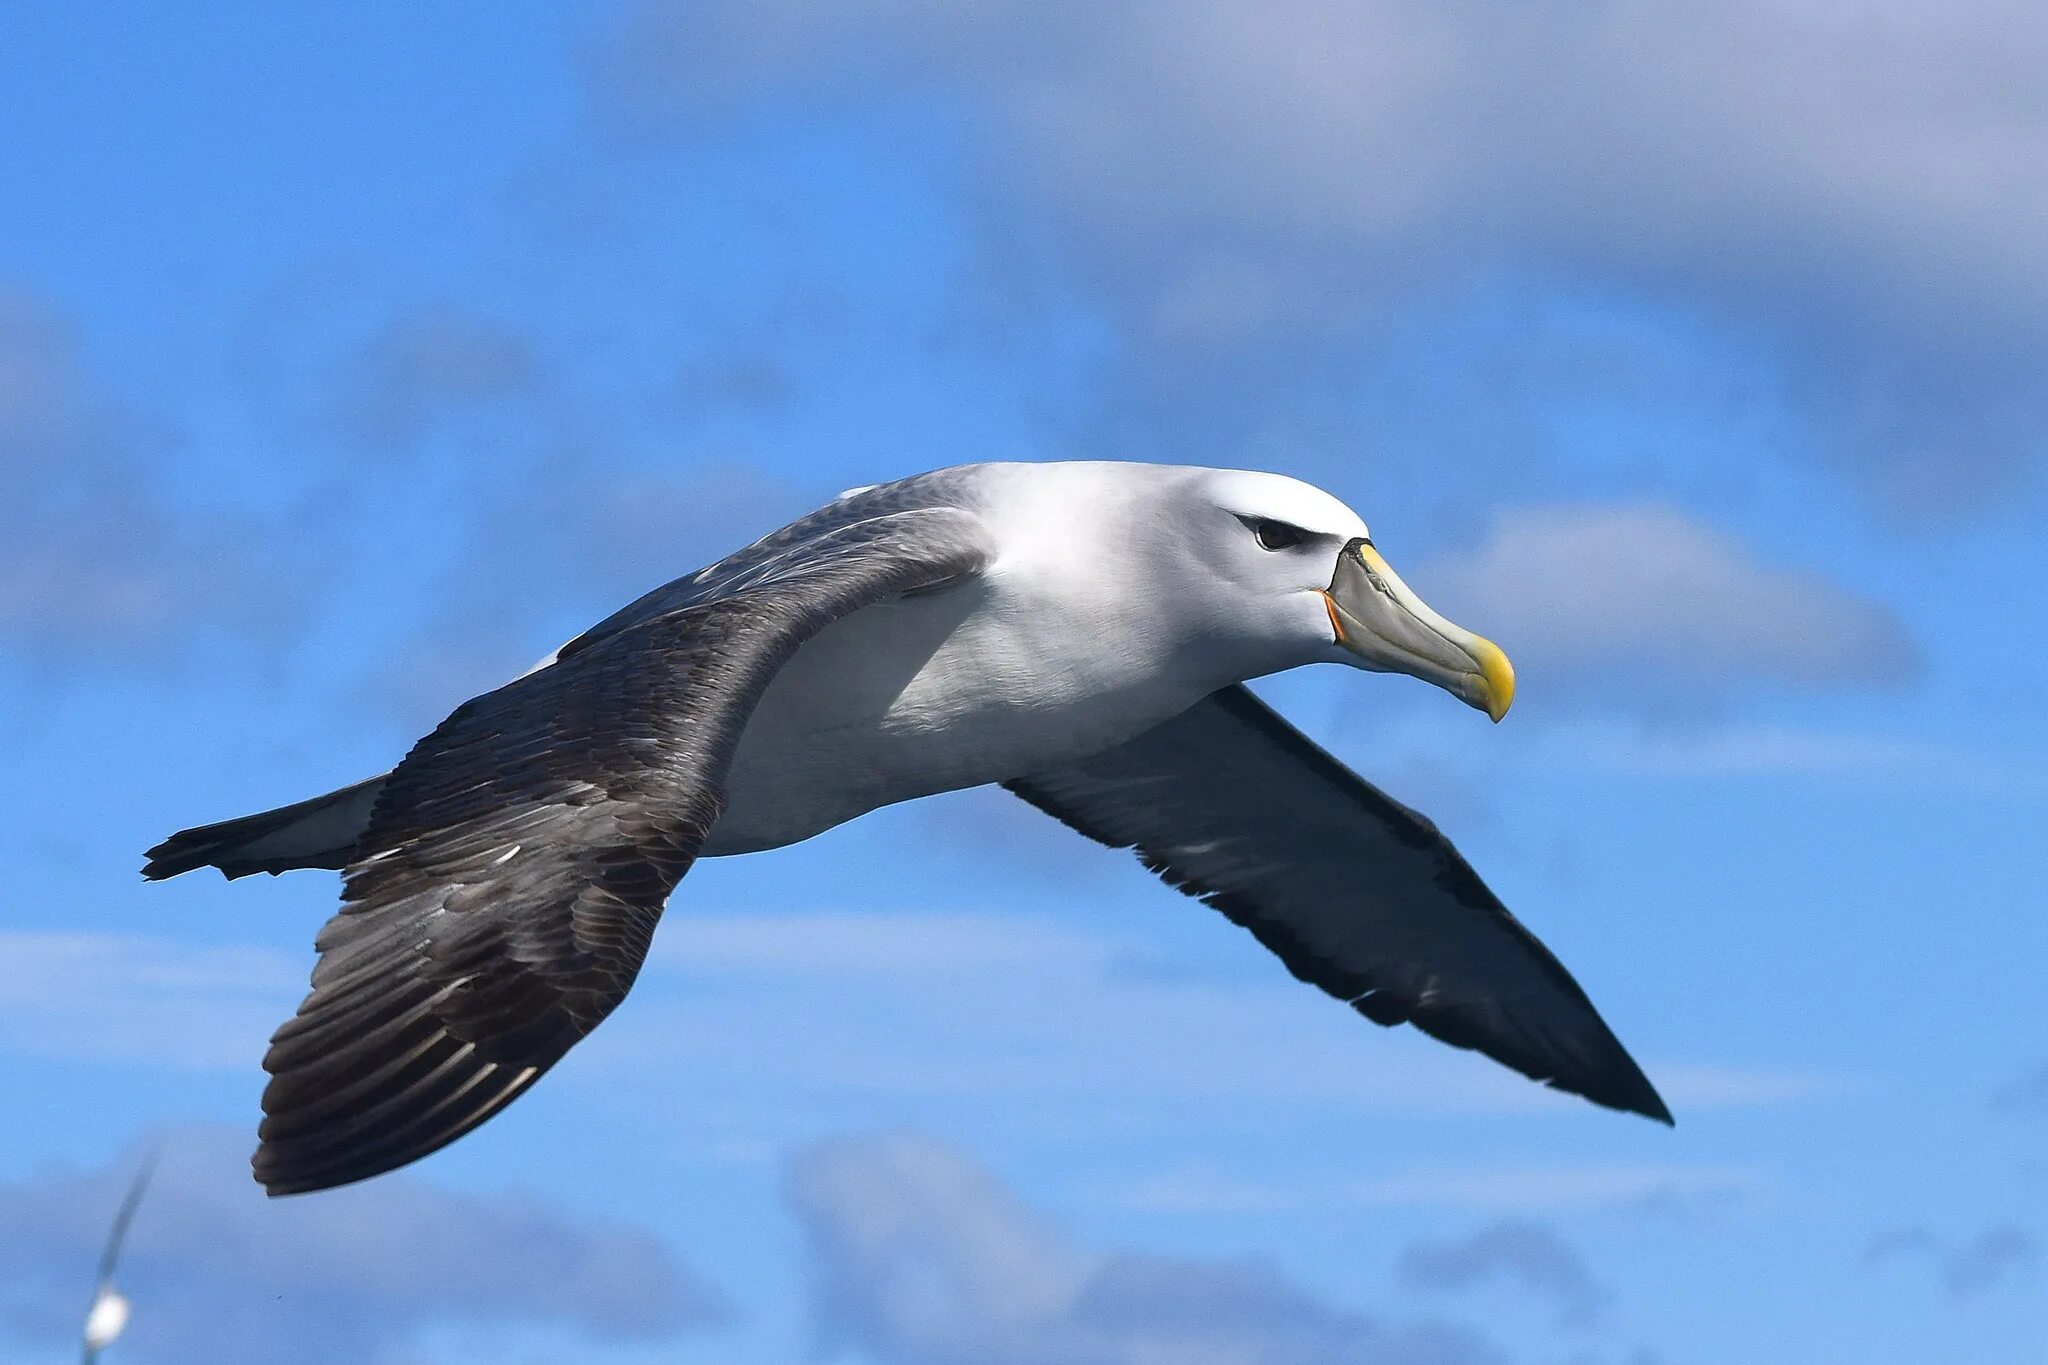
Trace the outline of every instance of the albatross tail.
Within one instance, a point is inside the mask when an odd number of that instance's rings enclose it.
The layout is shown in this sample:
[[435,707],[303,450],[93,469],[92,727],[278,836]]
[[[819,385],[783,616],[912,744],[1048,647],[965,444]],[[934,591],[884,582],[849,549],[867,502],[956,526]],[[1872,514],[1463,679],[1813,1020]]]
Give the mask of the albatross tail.
[[386,776],[381,775],[327,794],[265,812],[181,831],[147,851],[143,877],[159,881],[210,864],[231,879],[261,871],[273,874],[300,868],[340,869],[346,865],[367,825]]

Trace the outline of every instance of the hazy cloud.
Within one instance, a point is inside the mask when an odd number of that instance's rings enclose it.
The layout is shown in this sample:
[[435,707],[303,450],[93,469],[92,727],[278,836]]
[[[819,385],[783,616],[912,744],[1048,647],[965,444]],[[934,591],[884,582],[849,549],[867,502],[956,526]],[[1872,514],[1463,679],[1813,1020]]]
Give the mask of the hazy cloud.
[[209,626],[267,637],[290,631],[298,601],[281,588],[256,523],[232,510],[175,504],[161,472],[172,437],[108,387],[89,365],[77,327],[45,298],[0,283],[0,641],[36,661],[60,663],[160,659]]
[[[304,1199],[268,1201],[247,1174],[245,1135],[207,1131],[181,1135],[166,1154],[133,1227],[120,1280],[134,1304],[134,1320],[119,1349],[124,1359],[161,1365],[223,1365],[290,1360],[316,1365],[395,1361],[420,1331],[441,1326],[560,1325],[605,1340],[660,1343],[728,1316],[720,1294],[678,1263],[651,1234],[535,1200],[450,1193],[401,1175]],[[74,1339],[106,1228],[135,1164],[130,1156],[94,1173],[51,1172],[0,1186],[0,1321],[23,1342],[56,1343]]]
[[1331,1365],[1362,1360],[1454,1365],[1499,1359],[1485,1342],[1463,1329],[1435,1323],[1394,1323],[1320,1302],[1251,1263],[1195,1260],[1080,1247],[1024,1206],[987,1170],[958,1150],[914,1136],[846,1139],[804,1150],[789,1165],[788,1190],[813,1252],[817,1322],[827,1349],[856,1349],[890,1365]]
[[272,1029],[291,1014],[304,990],[308,963],[267,949],[199,946],[154,936],[76,932],[0,933],[0,1051],[60,1061],[139,1062],[179,1069],[248,1069],[261,1057]]
[[1903,1226],[1880,1230],[1867,1242],[1862,1258],[1865,1266],[1878,1267],[1900,1261],[1926,1262],[1950,1296],[1960,1300],[1975,1297],[2039,1263],[2042,1254],[2039,1239],[2031,1232],[2015,1225],[1998,1225],[1951,1244],[1922,1226]]
[[[1404,1206],[1519,1214],[1622,1207],[1641,1212],[1688,1212],[1753,1197],[1766,1187],[1758,1173],[1741,1168],[1674,1163],[1589,1163],[1548,1167],[1443,1167],[1418,1169],[1362,1180],[1341,1173],[1277,1180],[1267,1174],[1249,1177],[1204,1166],[1183,1167],[1150,1177],[1118,1192],[1122,1203],[1150,1212],[1195,1213],[1240,1212],[1301,1212],[1340,1205],[1362,1208]],[[1516,1226],[1525,1220],[1506,1220],[1501,1226]]]
[[2048,1061],[2043,1061],[2023,1071],[1998,1088],[1993,1095],[1993,1104],[1997,1109],[2016,1114],[2035,1114],[2048,1113]]
[[2019,755],[1881,733],[1814,729],[1784,725],[1733,724],[1707,731],[1672,732],[1593,721],[1561,725],[1543,739],[1544,760],[1554,766],[1646,777],[1716,778],[1799,777],[1860,781],[1907,778],[1924,788],[2004,793],[2035,792],[2047,787],[2039,764]]
[[421,438],[445,416],[528,394],[539,381],[540,364],[526,335],[504,322],[451,301],[419,301],[395,311],[340,361],[330,383],[328,422],[343,436],[369,445],[400,446]]
[[1989,1228],[1955,1247],[1942,1262],[1943,1280],[1950,1293],[1959,1298],[1972,1297],[1993,1287],[2010,1275],[2037,1264],[2041,1251],[2039,1240],[2031,1233],[2015,1226]]
[[1488,280],[1559,281],[1590,294],[1619,290],[1728,324],[1773,355],[1779,384],[1822,428],[1815,448],[1897,501],[1943,504],[1980,498],[2048,446],[2048,378],[2034,361],[2048,324],[2048,98],[2035,74],[2048,60],[2048,18],[2022,0],[1978,0],[1937,8],[1884,4],[1815,9],[1773,0],[1743,0],[1707,11],[1676,3],[1580,8],[1406,0],[1294,0],[1266,6],[1133,0],[1085,7],[871,0],[832,7],[644,0],[589,55],[593,98],[609,124],[636,132],[701,128],[717,110],[764,96],[878,109],[877,89],[916,90],[958,118],[994,256],[1017,252],[1039,227],[1084,300],[1114,321],[1127,362],[1103,389],[1113,404],[1196,405],[1249,426],[1308,357],[1312,368],[1421,297],[1443,303]]
[[1493,633],[1525,670],[1586,683],[1598,677],[1607,691],[1643,694],[1648,701],[1676,686],[1695,696],[1703,680],[1726,684],[1761,682],[1839,689],[1846,684],[1897,683],[1913,674],[1918,654],[1896,614],[1812,571],[1763,563],[1731,537],[1670,507],[1618,505],[1565,505],[1516,509],[1502,514],[1483,543],[1469,552],[1418,568],[1415,577],[1455,620],[1484,615]]
[[1504,1281],[1551,1304],[1562,1324],[1585,1325],[1594,1319],[1609,1296],[1579,1252],[1554,1229],[1531,1219],[1501,1220],[1460,1239],[1417,1243],[1405,1249],[1396,1262],[1395,1279],[1406,1288],[1425,1291],[1456,1291]]
[[[714,912],[700,890],[695,909],[666,920],[631,1004],[606,1026],[572,1084],[603,1086],[603,1104],[622,1103],[616,1075],[658,1070],[723,1099],[720,1116],[685,1114],[692,1141],[788,1142],[815,1135],[818,1112],[842,1114],[841,1125],[944,1105],[1002,1124],[1057,1116],[1060,1131],[1103,1133],[1202,1131],[1283,1134],[1304,1125],[1372,1124],[1391,1114],[1555,1112],[1626,1125],[1476,1056],[1402,1032],[1382,1032],[1295,979],[1237,927],[1158,887],[1116,933],[1018,913]],[[1508,1211],[1625,1202],[1666,1194],[1713,1199],[1755,1184],[1743,1172],[1652,1163],[1644,1167],[1518,1171],[1417,1171],[1412,1184],[1361,1182],[1357,1170],[1336,1173],[1337,1197],[1367,1202],[1434,1203]],[[1719,1069],[1657,1064],[1653,1072],[1682,1109],[1786,1103],[1811,1091]],[[1200,973],[1132,972],[1138,952],[1211,965]],[[892,885],[903,874],[892,865],[876,871]]]
[[388,649],[363,684],[364,695],[414,727],[431,726],[463,700],[514,677],[564,641],[646,592],[745,545],[823,500],[743,463],[697,463],[667,474],[604,459],[600,447],[571,443],[475,491],[462,530],[467,546],[444,575],[419,587],[427,606],[419,628]]

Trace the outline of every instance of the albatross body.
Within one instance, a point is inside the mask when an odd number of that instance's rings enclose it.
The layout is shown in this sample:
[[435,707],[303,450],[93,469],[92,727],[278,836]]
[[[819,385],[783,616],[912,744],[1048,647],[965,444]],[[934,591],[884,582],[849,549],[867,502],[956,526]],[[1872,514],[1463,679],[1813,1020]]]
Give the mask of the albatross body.
[[1512,698],[1513,676],[1498,648],[1436,616],[1384,563],[1359,516],[1322,490],[1276,475],[1130,463],[968,465],[856,491],[711,566],[646,594],[505,686],[462,705],[391,772],[291,807],[178,833],[150,853],[152,879],[212,864],[230,877],[304,867],[344,868],[343,908],[320,934],[312,994],[273,1039],[256,1175],[275,1194],[317,1189],[378,1174],[443,1146],[508,1104],[619,1004],[636,974],[664,902],[695,858],[776,849],[890,803],[996,783],[1100,842],[1134,849],[1155,872],[1248,928],[1293,971],[1383,1024],[1406,1022],[1597,1102],[1669,1121],[1662,1102],[1564,969],[1512,918],[1435,828],[1344,769],[1243,689],[1243,681],[1316,661],[1420,676],[1498,719]]

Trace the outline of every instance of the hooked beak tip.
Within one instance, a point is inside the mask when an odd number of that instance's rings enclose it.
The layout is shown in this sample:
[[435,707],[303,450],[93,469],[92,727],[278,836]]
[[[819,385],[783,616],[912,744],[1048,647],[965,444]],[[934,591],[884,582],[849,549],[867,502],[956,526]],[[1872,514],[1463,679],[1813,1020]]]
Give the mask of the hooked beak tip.
[[1512,706],[1515,692],[1515,678],[1512,666],[1504,652],[1490,641],[1480,637],[1474,637],[1470,651],[1479,670],[1481,696],[1474,702],[1496,723],[1502,720]]

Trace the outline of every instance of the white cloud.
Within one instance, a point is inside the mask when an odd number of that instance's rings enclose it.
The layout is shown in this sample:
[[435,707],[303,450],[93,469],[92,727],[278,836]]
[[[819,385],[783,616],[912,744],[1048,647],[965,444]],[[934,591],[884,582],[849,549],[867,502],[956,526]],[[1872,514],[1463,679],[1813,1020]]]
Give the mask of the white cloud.
[[2010,1223],[1988,1227],[1951,1245],[1924,1226],[1900,1226],[1880,1230],[1867,1242],[1862,1259],[1865,1266],[1880,1267],[1903,1259],[1927,1262],[1951,1297],[1960,1300],[1974,1298],[1998,1287],[2002,1282],[2031,1272],[2041,1259],[2041,1242],[2030,1230]]
[[755,916],[698,916],[664,931],[661,958],[677,969],[693,973],[749,975],[765,973],[793,979],[882,977],[886,979],[957,978],[959,974],[998,971],[1082,979],[1097,974],[1109,961],[1115,947],[1110,940],[1042,919],[969,913],[878,914],[854,912],[817,911]]
[[[875,0],[836,7],[827,18],[794,4],[646,6],[609,53],[604,94],[645,117],[691,107],[766,75],[858,79],[875,64],[968,86],[986,103],[1013,160],[1066,213],[1106,235],[1173,241],[1193,225],[1344,247],[1411,242],[1459,228],[1450,251],[1511,235],[1563,238],[1640,258],[1847,238],[1871,258],[1931,292],[1930,256],[1955,252],[1971,267],[1962,284],[1997,300],[2015,289],[2048,306],[2048,249],[2028,225],[2048,215],[2048,104],[2032,74],[2048,44],[2048,21],[2017,0],[1980,0],[1934,10],[1896,3],[1815,9],[1778,0],[1747,0],[1705,13],[1672,2],[1588,11],[1398,0],[1293,0],[1265,6],[1132,0],[1075,12],[1013,1],[962,8],[932,0]],[[1159,320],[1212,315],[1203,298],[1228,298],[1232,317],[1277,283],[1257,255],[1216,251],[1182,260],[1179,286],[1157,298]],[[1511,197],[1526,213],[1504,222],[1484,209]]]
[[1549,746],[1558,763],[1645,777],[1714,777],[1789,776],[1862,778],[1911,775],[1918,783],[2006,789],[2040,785],[2040,765],[1969,752],[1949,745],[1893,735],[1816,730],[1782,726],[1741,724],[1699,733],[1646,732],[1608,727],[1566,726]]
[[1288,1213],[1332,1207],[1414,1207],[1514,1215],[1544,1214],[1617,1207],[1682,1207],[1754,1197],[1764,1193],[1768,1183],[1760,1173],[1743,1168],[1681,1163],[1589,1163],[1546,1167],[1451,1166],[1422,1168],[1364,1181],[1331,1174],[1314,1180],[1277,1181],[1199,1166],[1171,1170],[1140,1180],[1116,1195],[1128,1207],[1155,1213]]
[[1554,1167],[1510,1168],[1437,1168],[1348,1186],[1348,1196],[1362,1203],[1431,1206],[1523,1213],[1622,1205],[1678,1205],[1753,1196],[1766,1187],[1759,1173],[1741,1168],[1664,1163],[1620,1163]]
[[[121,1284],[134,1303],[134,1319],[118,1350],[136,1363],[308,1361],[308,1365],[358,1365],[399,1359],[416,1334],[433,1327],[555,1324],[610,1340],[658,1342],[719,1321],[727,1314],[718,1292],[677,1263],[656,1239],[642,1229],[589,1218],[537,1200],[455,1194],[400,1175],[306,1199],[269,1201],[248,1177],[246,1135],[208,1130],[181,1134],[170,1144],[133,1225],[122,1263]],[[127,1157],[100,1171],[51,1172],[0,1186],[0,1327],[23,1342],[72,1342],[105,1231],[135,1164]]]
[[1405,1249],[1396,1263],[1396,1277],[1405,1287],[1426,1291],[1458,1291],[1501,1279],[1551,1303],[1563,1324],[1583,1325],[1595,1319],[1609,1296],[1578,1251],[1550,1226],[1524,1218],[1501,1220],[1460,1238],[1418,1243]]
[[513,326],[455,303],[440,301],[414,304],[391,314],[336,368],[327,419],[343,436],[373,446],[402,446],[429,434],[440,420],[455,413],[513,401],[533,391],[541,382],[540,363],[528,338]]
[[749,916],[675,915],[665,924],[631,1005],[605,1026],[603,1051],[617,1066],[682,1068],[686,1087],[724,1096],[730,1107],[782,1112],[790,1096],[891,1113],[927,1100],[1059,1108],[1068,1124],[1118,1124],[1193,1106],[1226,1126],[1310,1111],[1531,1112],[1582,1105],[1479,1058],[1400,1031],[1383,1031],[1288,975],[1254,940],[1193,901],[1166,907],[1201,919],[1192,934],[1219,939],[1244,967],[1242,975],[1181,978],[1128,970],[1132,958],[1157,959],[1160,946],[1131,933],[1085,931],[1064,923],[1005,914],[803,913]]
[[815,1253],[817,1313],[827,1346],[851,1347],[889,1365],[1327,1365],[1364,1359],[1450,1365],[1498,1359],[1484,1342],[1462,1330],[1428,1322],[1393,1325],[1315,1300],[1254,1265],[1093,1250],[1077,1245],[1019,1203],[988,1170],[957,1150],[926,1139],[899,1136],[845,1139],[809,1149],[792,1160],[788,1178],[790,1196]]
[[260,1057],[271,1031],[293,1012],[311,964],[274,951],[241,947],[198,947],[154,936],[71,932],[0,934],[0,957],[8,966],[0,978],[0,1050],[48,1059],[136,1062],[180,1069],[250,1069]]
[[[1160,917],[1180,916],[1174,944],[1162,942],[1148,916],[1119,927],[996,913],[671,913],[632,999],[550,1084],[599,1088],[607,1105],[620,1104],[619,1075],[659,1071],[684,1092],[719,1096],[715,1108],[659,1111],[690,1150],[742,1153],[904,1113],[973,1112],[1003,1124],[1022,1112],[1063,1132],[1117,1133],[1184,1129],[1242,1134],[1314,1124],[1377,1124],[1391,1114],[1546,1114],[1622,1126],[1633,1122],[1536,1085],[1472,1053],[1446,1048],[1409,1030],[1382,1030],[1292,977],[1245,933],[1199,905],[1161,891]],[[1805,1092],[1781,1084],[1731,1085],[1731,1071],[1657,1063],[1647,1065],[1681,1109],[1787,1102]],[[1184,953],[1201,971],[1132,970]]]
[[275,574],[274,554],[256,548],[258,528],[231,512],[184,516],[168,505],[158,467],[172,437],[112,390],[91,365],[73,321],[40,295],[0,282],[0,644],[44,661],[68,663],[176,657],[202,627],[225,627],[252,637],[276,638],[296,631],[298,599]]
[[1894,613],[1812,571],[1763,563],[1727,535],[1667,506],[1563,505],[1514,509],[1501,514],[1484,543],[1467,553],[1424,566],[1415,576],[1455,619],[1485,615],[1489,629],[1531,678],[1604,679],[1608,689],[1622,692],[1762,681],[1834,690],[1901,681],[1916,668],[1915,649]]
[[415,730],[430,727],[467,697],[502,683],[570,636],[664,582],[727,553],[807,509],[806,494],[759,469],[739,463],[707,463],[655,472],[621,466],[615,447],[551,440],[546,454],[531,460],[509,458],[488,484],[469,491],[461,517],[467,542],[455,564],[420,590],[425,614],[414,633],[385,651],[358,689],[361,697]]
[[1994,1107],[2013,1114],[2048,1113],[2048,1061],[2040,1061],[2011,1078],[1995,1090],[1992,1097]]
[[1257,408],[1289,366],[1211,365],[1217,357],[1354,336],[1411,296],[1451,297],[1476,278],[1517,271],[1731,316],[1782,345],[1782,382],[1827,415],[1830,453],[1900,497],[1957,498],[2048,448],[2047,383],[2030,361],[2048,322],[2048,136],[2048,17],[2024,0],[1814,5],[1785,0],[1561,7],[1417,0],[1287,0],[1253,7],[1224,0],[1124,0],[1091,6],[879,0],[833,5],[646,2],[590,59],[599,107],[621,126],[701,128],[719,105],[797,91],[805,102],[873,103],[878,88],[927,90],[964,115],[971,176],[1004,250],[1044,221],[1088,302],[1110,313],[1136,363],[1106,388],[1159,386],[1184,404],[1226,390]]

